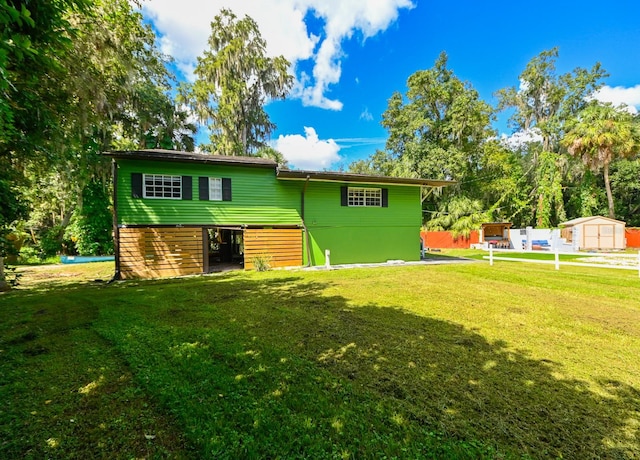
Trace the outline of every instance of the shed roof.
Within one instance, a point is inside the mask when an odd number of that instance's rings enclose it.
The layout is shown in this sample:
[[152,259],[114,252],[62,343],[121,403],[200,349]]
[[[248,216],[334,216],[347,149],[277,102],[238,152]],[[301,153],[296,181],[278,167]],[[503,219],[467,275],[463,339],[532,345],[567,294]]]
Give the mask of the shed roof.
[[621,221],[607,217],[601,216],[590,216],[586,217],[577,218],[573,219],[560,224],[560,226],[573,226],[578,225],[597,219],[601,219],[625,225],[626,223],[623,221]]
[[486,222],[481,224],[482,227],[489,226],[495,226],[499,225],[507,227],[511,227],[513,224],[509,222]]
[[149,160],[177,162],[191,162],[208,164],[244,165],[246,166],[272,168],[276,170],[277,178],[285,180],[302,180],[340,182],[371,184],[387,184],[440,187],[455,184],[457,181],[445,180],[437,180],[414,178],[404,178],[336,172],[318,171],[306,171],[278,169],[275,160],[265,158],[244,156],[230,156],[157,149],[143,149],[145,150],[104,152],[104,155],[117,159]]

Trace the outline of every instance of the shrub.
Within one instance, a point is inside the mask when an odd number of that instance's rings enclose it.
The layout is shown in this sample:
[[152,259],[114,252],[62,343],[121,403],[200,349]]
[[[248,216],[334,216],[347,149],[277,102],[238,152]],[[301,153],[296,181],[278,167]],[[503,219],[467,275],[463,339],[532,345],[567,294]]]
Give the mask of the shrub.
[[267,255],[260,255],[252,258],[252,262],[256,271],[262,272],[263,271],[267,271],[271,269],[271,256]]
[[112,216],[109,206],[109,197],[106,189],[100,182],[92,181],[85,188],[82,193],[82,207],[74,215],[70,224],[65,233],[65,237],[69,238],[75,243],[75,247],[80,255],[106,255],[113,254],[114,248],[112,236]]

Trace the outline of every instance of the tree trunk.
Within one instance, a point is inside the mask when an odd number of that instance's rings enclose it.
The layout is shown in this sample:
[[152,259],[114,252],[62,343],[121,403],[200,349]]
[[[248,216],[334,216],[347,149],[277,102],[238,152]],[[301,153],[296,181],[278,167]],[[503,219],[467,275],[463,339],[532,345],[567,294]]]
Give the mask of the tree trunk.
[[609,218],[615,219],[614,207],[614,203],[611,188],[609,174],[609,163],[605,162],[603,169],[605,185],[608,203],[609,213]]
[[4,261],[3,257],[0,257],[0,292],[4,291],[8,291],[11,288],[9,284],[5,279],[4,270]]

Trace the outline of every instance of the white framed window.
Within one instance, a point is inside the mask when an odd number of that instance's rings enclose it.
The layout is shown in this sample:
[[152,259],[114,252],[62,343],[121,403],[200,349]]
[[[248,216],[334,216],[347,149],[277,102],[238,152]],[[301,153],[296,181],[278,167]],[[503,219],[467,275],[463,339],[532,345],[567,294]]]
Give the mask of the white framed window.
[[179,200],[182,199],[182,176],[165,175],[143,174],[143,198],[152,198],[175,199]]
[[371,188],[349,187],[347,195],[347,204],[351,207],[382,207],[382,189],[376,188]]
[[223,201],[222,188],[222,178],[217,178],[209,177],[208,186],[209,184],[209,201]]

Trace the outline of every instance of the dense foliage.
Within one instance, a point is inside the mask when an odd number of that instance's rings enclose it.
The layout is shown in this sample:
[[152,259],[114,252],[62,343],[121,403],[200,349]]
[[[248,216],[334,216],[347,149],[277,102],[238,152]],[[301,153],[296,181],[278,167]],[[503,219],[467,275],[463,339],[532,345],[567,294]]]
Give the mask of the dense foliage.
[[[112,220],[105,218],[109,208],[111,164],[99,153],[109,150],[139,148],[157,148],[193,150],[196,127],[188,121],[187,112],[179,108],[171,94],[173,76],[167,69],[168,57],[163,55],[156,46],[154,33],[128,0],[63,0],[52,2],[20,2],[0,0],[0,94],[0,192],[4,201],[0,218],[0,242],[11,241],[0,248],[0,256],[19,249],[24,243],[32,247],[28,252],[45,256],[62,252],[105,253],[112,251],[111,232]],[[100,197],[101,202],[90,204],[82,198]]]
[[211,24],[211,34],[208,41],[208,48],[199,59],[195,70],[196,82],[192,85],[184,85],[182,89],[185,99],[189,101],[210,131],[210,144],[201,146],[206,150],[227,155],[251,155],[267,146],[266,141],[275,127],[264,109],[267,99],[284,98],[292,87],[293,78],[289,73],[289,62],[282,56],[271,58],[266,55],[266,43],[262,38],[256,22],[247,16],[239,20],[229,9],[223,9]]
[[[111,170],[101,151],[146,148],[194,150],[197,126],[190,118],[192,113],[211,131],[209,142],[199,146],[201,150],[233,155],[246,154],[272,158],[286,168],[286,159],[266,142],[275,127],[264,108],[268,101],[286,97],[294,82],[284,57],[270,58],[256,22],[249,17],[239,18],[224,8],[213,20],[208,46],[196,65],[194,84],[175,88],[175,78],[168,69],[171,58],[160,53],[154,32],[129,0],[59,0],[52,2],[0,1],[0,257],[19,253],[44,257],[64,252],[90,254],[112,252],[110,208]],[[460,80],[448,66],[448,56],[442,52],[431,69],[417,71],[408,78],[406,93],[392,93],[381,123],[390,133],[384,150],[349,166],[352,172],[455,180],[458,184],[423,196],[426,226],[451,229],[463,235],[487,220],[507,220],[518,226],[556,226],[565,219],[602,213],[640,226],[640,158],[640,118],[620,109],[594,102],[593,95],[607,75],[599,65],[562,74],[556,73],[557,48],[535,55],[519,76],[520,85],[498,91],[496,108],[482,100],[470,83]],[[513,136],[498,139],[491,125],[498,111],[510,109]]]
[[[487,220],[505,220],[520,226],[554,227],[567,219],[598,214],[629,220],[630,226],[638,222],[634,214],[640,207],[638,198],[640,138],[639,119],[622,108],[596,102],[592,97],[607,75],[598,63],[590,69],[577,68],[560,76],[555,70],[559,51],[555,48],[541,53],[529,62],[519,77],[520,85],[497,91],[498,106],[493,108],[482,100],[470,84],[460,81],[447,66],[447,55],[442,53],[431,69],[418,71],[408,78],[406,96],[396,92],[391,96],[381,124],[390,132],[385,150],[350,165],[352,172],[457,180],[457,185],[431,195],[424,201],[427,228],[449,229],[464,235]],[[512,136],[497,139],[489,126],[498,110],[511,110]]]

